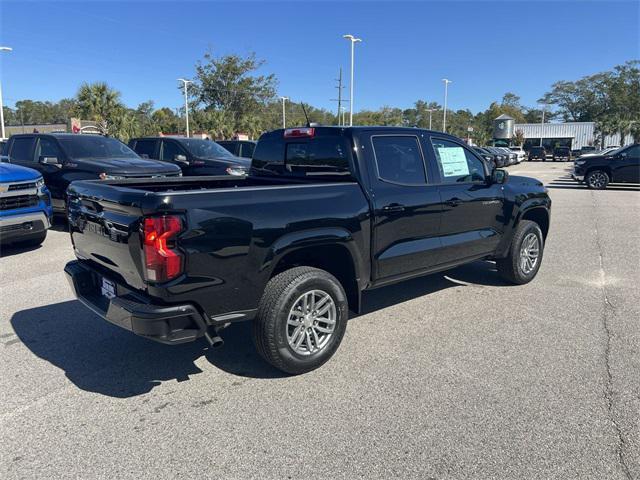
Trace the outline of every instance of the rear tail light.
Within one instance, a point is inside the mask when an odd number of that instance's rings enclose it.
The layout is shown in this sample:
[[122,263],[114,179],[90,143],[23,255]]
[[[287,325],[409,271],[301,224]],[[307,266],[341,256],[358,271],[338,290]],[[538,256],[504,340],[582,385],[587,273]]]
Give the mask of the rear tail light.
[[313,137],[315,133],[315,129],[312,127],[307,127],[303,128],[298,128],[286,129],[284,132],[284,138],[303,137]]
[[143,249],[145,265],[145,276],[148,281],[162,282],[176,278],[183,272],[183,254],[177,249],[175,237],[183,230],[183,222],[180,216],[173,215],[167,215],[158,217],[148,217],[144,219],[143,230]]

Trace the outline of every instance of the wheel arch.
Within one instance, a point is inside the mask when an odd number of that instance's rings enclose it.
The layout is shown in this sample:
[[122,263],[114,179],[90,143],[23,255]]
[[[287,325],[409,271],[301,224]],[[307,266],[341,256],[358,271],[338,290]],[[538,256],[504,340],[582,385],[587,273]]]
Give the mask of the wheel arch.
[[280,238],[273,246],[263,268],[270,269],[269,279],[287,269],[299,266],[309,266],[324,270],[335,276],[342,285],[347,295],[350,309],[356,312],[360,312],[361,296],[361,287],[360,283],[362,263],[357,247],[351,233],[342,229],[316,229],[308,231],[291,233]]
[[534,207],[529,209],[528,209],[521,214],[520,220],[527,220],[532,221],[538,224],[543,235],[543,239],[546,240],[550,225],[550,217],[549,212],[546,208],[542,207]]

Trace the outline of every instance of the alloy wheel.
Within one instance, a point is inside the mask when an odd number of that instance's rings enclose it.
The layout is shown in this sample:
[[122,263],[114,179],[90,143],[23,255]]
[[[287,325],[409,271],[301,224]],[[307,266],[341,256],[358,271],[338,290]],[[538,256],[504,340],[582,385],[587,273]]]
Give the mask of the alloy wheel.
[[523,240],[520,251],[520,268],[525,275],[531,274],[534,270],[539,260],[540,248],[540,243],[538,237],[535,233],[529,233]]
[[317,353],[326,347],[334,332],[337,318],[337,310],[333,299],[327,292],[320,290],[312,290],[303,294],[294,302],[287,319],[287,338],[290,348],[299,355],[309,355]]

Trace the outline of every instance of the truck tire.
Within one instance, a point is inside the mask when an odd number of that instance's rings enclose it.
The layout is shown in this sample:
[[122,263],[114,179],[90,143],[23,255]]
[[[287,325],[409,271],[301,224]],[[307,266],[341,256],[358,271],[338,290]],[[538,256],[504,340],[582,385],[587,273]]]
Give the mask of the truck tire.
[[331,358],[339,346],[345,333],[348,316],[348,303],[343,287],[334,276],[323,270],[310,267],[295,267],[280,273],[272,278],[268,283],[263,294],[253,326],[253,339],[258,353],[269,363],[279,370],[291,374],[301,374],[318,368]]
[[609,183],[610,179],[608,175],[605,171],[599,170],[592,170],[587,174],[585,178],[585,182],[590,189],[605,189]]
[[531,281],[536,275],[540,267],[543,255],[544,241],[542,233],[537,223],[526,220],[521,220],[518,224],[515,230],[507,257],[496,261],[498,272],[502,278],[509,282],[519,285],[525,284]]

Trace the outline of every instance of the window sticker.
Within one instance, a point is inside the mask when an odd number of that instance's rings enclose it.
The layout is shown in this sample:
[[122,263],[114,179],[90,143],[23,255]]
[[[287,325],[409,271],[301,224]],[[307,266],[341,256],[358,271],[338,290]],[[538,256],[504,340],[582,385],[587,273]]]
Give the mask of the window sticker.
[[446,177],[464,176],[469,175],[469,169],[464,150],[462,147],[437,147],[443,174]]

